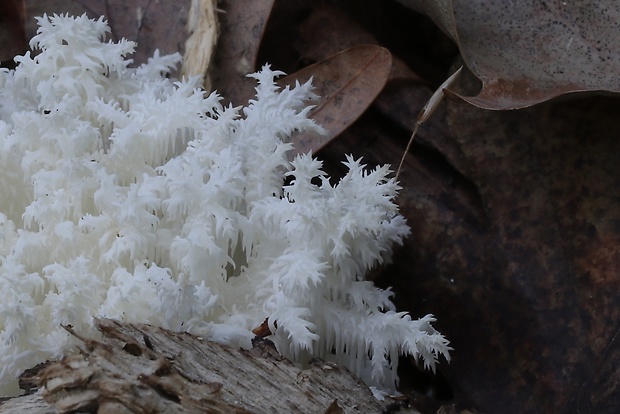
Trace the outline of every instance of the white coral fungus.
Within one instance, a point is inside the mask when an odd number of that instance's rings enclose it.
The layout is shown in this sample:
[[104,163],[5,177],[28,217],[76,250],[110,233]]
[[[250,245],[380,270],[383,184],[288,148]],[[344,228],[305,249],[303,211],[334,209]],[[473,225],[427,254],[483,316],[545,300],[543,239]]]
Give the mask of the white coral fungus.
[[289,162],[287,137],[295,130],[320,128],[307,118],[307,101],[315,98],[310,82],[281,90],[273,83],[277,73],[267,66],[253,76],[258,82],[256,99],[241,111],[220,106],[218,94],[204,95],[197,78],[175,82],[165,76],[180,60],[180,55],[155,56],[139,68],[128,68],[135,43],[123,40],[117,43],[102,41],[109,29],[105,20],[53,15],[38,19],[39,29],[30,46],[41,49],[40,55],[16,57],[18,68],[0,73],[0,262],[0,395],[15,392],[15,378],[22,370],[68,352],[74,344],[60,324],[71,324],[80,333],[94,335],[93,315],[152,324],[175,330],[185,330],[221,342],[249,348],[254,329],[267,317],[279,352],[298,362],[315,356],[343,363],[370,384],[393,389],[399,353],[413,355],[432,368],[441,353],[448,358],[447,340],[431,327],[432,315],[416,320],[395,311],[388,292],[363,279],[366,271],[389,258],[392,247],[410,232],[393,201],[399,187],[384,166],[368,172],[360,162],[347,157],[348,174],[334,187],[321,170],[321,163],[308,154]]

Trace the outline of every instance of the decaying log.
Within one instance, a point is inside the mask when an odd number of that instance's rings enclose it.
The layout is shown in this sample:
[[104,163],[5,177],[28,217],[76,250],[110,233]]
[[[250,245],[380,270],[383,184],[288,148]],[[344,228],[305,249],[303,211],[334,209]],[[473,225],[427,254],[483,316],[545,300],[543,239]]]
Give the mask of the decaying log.
[[[217,344],[186,333],[177,333],[145,324],[128,324],[106,319],[97,319],[96,325],[103,335],[100,341],[84,338],[70,328],[65,329],[83,341],[80,352],[66,356],[62,360],[50,363],[37,374],[43,388],[31,395],[10,400],[0,406],[1,413],[27,412],[31,414],[79,412],[117,413],[343,413],[382,413],[391,401],[381,402],[376,400],[369,389],[347,370],[332,363],[316,360],[309,369],[302,370],[278,355],[266,340],[258,340],[253,349],[248,351]],[[410,409],[400,409],[398,413],[417,413]]]
[[12,398],[0,403],[0,412],[3,414],[21,414],[25,413],[30,414],[56,414],[57,410],[43,399],[42,395],[42,390],[38,390],[37,392],[28,395]]

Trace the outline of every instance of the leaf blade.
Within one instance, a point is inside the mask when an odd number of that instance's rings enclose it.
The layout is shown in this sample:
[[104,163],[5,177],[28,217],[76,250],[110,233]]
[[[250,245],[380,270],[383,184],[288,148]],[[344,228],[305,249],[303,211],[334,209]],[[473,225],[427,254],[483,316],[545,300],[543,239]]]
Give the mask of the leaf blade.
[[283,78],[277,83],[281,86],[292,85],[297,81],[304,82],[312,78],[316,93],[322,98],[319,104],[311,111],[310,116],[328,132],[325,136],[314,133],[295,134],[292,138],[295,153],[314,152],[318,151],[355,121],[368,107],[383,88],[389,76],[392,66],[391,53],[385,48],[374,45],[360,45],[338,53],[324,60]]

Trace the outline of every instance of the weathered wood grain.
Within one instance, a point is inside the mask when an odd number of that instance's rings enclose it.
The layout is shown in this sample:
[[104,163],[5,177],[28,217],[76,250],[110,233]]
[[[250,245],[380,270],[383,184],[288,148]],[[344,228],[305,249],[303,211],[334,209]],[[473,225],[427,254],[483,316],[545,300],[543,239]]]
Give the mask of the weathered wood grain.
[[[82,340],[81,350],[43,368],[37,375],[44,388],[31,395],[9,400],[0,406],[0,412],[11,414],[15,413],[44,414],[59,412],[138,413],[381,413],[391,401],[378,402],[367,387],[345,369],[331,363],[317,360],[311,363],[308,369],[301,370],[282,357],[264,340],[258,341],[253,349],[248,351],[217,344],[186,333],[179,333],[143,324],[127,324],[100,318],[95,323],[103,335],[101,341],[84,338],[70,328],[66,329]],[[405,413],[416,413],[411,410],[399,410]]]

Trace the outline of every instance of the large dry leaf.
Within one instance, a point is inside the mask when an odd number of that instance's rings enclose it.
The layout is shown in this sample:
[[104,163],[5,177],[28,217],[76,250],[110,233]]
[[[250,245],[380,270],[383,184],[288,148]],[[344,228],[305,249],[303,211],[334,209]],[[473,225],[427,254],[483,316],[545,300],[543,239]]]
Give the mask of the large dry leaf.
[[279,85],[293,85],[297,82],[303,83],[311,79],[320,100],[316,107],[310,112],[310,117],[326,130],[328,134],[322,135],[311,132],[295,134],[292,138],[295,153],[302,153],[312,151],[316,152],[350,125],[370,106],[384,86],[391,71],[392,65],[391,54],[387,49],[373,45],[362,45],[343,51],[323,61],[305,68],[280,80]]
[[[467,401],[482,413],[605,413],[620,412],[620,347],[617,340],[620,325],[620,183],[618,102],[605,97],[572,102],[548,103],[515,113],[485,111],[457,101],[449,104],[450,139],[459,151],[436,154],[419,145],[415,147],[401,176],[402,188],[398,202],[414,234],[394,261],[396,265],[380,277],[381,285],[395,287],[397,306],[414,314],[435,313],[438,329],[449,338],[454,349],[451,364],[438,367],[454,386],[456,402]],[[355,145],[356,153],[372,164],[394,159],[400,148],[368,121],[352,129],[322,153],[335,162],[342,151]],[[447,145],[439,142],[437,149]]]
[[[620,174],[617,115],[618,101],[600,98],[572,103],[550,104],[520,113],[502,114],[479,110],[457,103],[450,105],[449,120],[453,134],[469,167],[461,173],[477,190],[484,217],[480,223],[466,222],[463,213],[455,211],[453,217],[461,222],[452,226],[447,222],[433,230],[437,237],[442,229],[449,228],[451,233],[443,234],[443,252],[444,280],[454,279],[449,289],[458,296],[471,298],[460,314],[452,313],[450,324],[454,339],[475,363],[461,361],[460,374],[470,396],[484,402],[488,412],[518,412],[594,413],[620,412],[620,391],[619,376],[620,348],[615,340],[620,326],[620,208],[617,201],[620,196]],[[466,383],[475,371],[477,379],[494,380],[474,387]]]
[[564,94],[591,91],[620,92],[620,32],[617,25],[620,20],[620,3],[611,1],[587,0],[543,2],[532,0],[513,2],[502,0],[399,0],[404,4],[429,15],[458,45],[466,65],[483,83],[482,89],[477,96],[461,96],[467,101],[480,107],[491,109],[512,109],[530,106]]
[[[382,287],[393,286],[397,307],[417,317],[432,312],[437,318],[436,327],[449,338],[454,349],[451,362],[438,368],[452,386],[456,403],[485,413],[522,414],[547,413],[620,413],[620,275],[620,171],[617,115],[620,105],[612,99],[599,97],[575,102],[549,103],[517,112],[484,111],[464,103],[450,103],[451,142],[459,151],[437,154],[417,144],[413,150],[399,179],[403,187],[397,200],[412,229],[412,235],[387,271],[377,281]],[[355,148],[355,154],[371,164],[388,162],[399,157],[402,146],[385,132],[387,127],[366,116],[321,152],[330,168],[340,161],[342,152]]]

